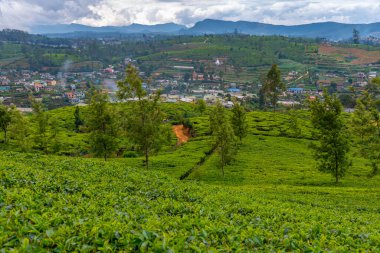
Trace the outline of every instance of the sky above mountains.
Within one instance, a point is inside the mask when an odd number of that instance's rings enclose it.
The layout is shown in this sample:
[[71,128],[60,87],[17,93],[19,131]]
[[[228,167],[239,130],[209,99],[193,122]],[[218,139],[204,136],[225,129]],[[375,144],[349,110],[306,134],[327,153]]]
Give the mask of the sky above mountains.
[[331,0],[327,1],[315,0],[284,0],[280,1],[266,0],[209,0],[205,1],[179,0],[0,0],[0,28],[14,28],[28,30],[32,25],[67,23],[76,23],[94,26],[117,26],[128,25],[132,23],[149,24],[167,23],[172,22],[189,26],[206,18],[236,21],[241,20],[277,24],[289,25],[331,21],[346,23],[365,23],[380,22],[380,0],[370,0],[357,1],[349,0]]

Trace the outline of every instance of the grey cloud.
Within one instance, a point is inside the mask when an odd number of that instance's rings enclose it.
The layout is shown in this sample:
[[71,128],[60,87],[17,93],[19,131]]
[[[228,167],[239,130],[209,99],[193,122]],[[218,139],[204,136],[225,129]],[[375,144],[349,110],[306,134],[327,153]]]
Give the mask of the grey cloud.
[[201,1],[179,0],[51,0],[0,0],[0,28],[10,27],[26,29],[32,25],[39,24],[70,23],[74,22],[97,26],[108,25],[126,25],[133,23],[155,24],[159,23],[174,22],[187,25],[191,25],[198,21],[208,18],[231,20],[242,20],[264,22],[278,24],[295,24],[324,21],[332,21],[358,23],[366,23],[379,21],[378,14],[380,10],[380,6],[377,0],[356,1],[352,0],[332,0],[328,1],[316,0],[265,0],[217,0]]

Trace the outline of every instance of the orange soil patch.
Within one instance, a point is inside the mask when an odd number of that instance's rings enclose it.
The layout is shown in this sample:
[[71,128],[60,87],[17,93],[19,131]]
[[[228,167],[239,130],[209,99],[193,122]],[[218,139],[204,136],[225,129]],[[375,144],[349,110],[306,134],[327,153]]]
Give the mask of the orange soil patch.
[[363,49],[338,47],[329,45],[321,45],[319,49],[319,54],[324,55],[332,56],[336,57],[340,60],[346,61],[345,57],[351,57],[355,58],[351,61],[351,64],[357,65],[361,65],[379,62],[380,60],[380,51],[368,51]]
[[182,125],[176,125],[172,127],[172,129],[178,139],[178,144],[186,143],[189,140],[190,136],[190,129],[185,127]]

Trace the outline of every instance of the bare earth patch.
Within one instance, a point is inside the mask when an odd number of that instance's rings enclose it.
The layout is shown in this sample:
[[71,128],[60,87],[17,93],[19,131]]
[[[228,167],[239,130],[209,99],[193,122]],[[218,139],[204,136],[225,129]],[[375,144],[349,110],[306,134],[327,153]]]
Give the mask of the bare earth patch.
[[172,127],[172,129],[176,136],[178,140],[177,144],[180,144],[185,143],[189,140],[190,136],[190,129],[189,129],[182,125],[176,125]]
[[355,48],[349,48],[339,47],[328,45],[321,45],[319,49],[319,54],[324,55],[332,56],[335,57],[340,60],[346,61],[346,58],[353,58],[353,60],[349,63],[356,65],[362,65],[379,62],[380,60],[380,51],[368,51],[363,49]]

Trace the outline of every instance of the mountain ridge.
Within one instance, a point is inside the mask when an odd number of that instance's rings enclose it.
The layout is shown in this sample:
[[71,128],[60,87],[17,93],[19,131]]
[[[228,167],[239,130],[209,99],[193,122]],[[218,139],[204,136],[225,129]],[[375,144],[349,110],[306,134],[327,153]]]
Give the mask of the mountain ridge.
[[149,34],[182,35],[227,34],[237,32],[242,34],[253,35],[277,35],[293,37],[320,38],[326,38],[332,40],[343,40],[351,38],[353,29],[357,29],[360,33],[362,37],[367,37],[371,36],[380,37],[380,22],[365,24],[349,24],[329,21],[325,22],[295,25],[276,25],[264,23],[247,21],[226,21],[214,19],[207,19],[195,23],[192,27],[188,27],[174,23],[170,23],[151,25],[136,24],[136,23],[126,26],[109,26],[95,27],[78,24],[37,25],[31,28],[31,33],[47,35],[51,34],[55,35],[73,33],[78,36],[82,33],[97,33],[136,34],[140,34],[144,33]]

